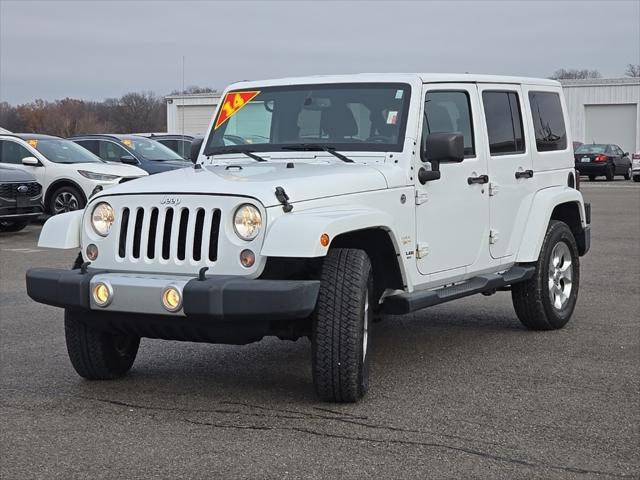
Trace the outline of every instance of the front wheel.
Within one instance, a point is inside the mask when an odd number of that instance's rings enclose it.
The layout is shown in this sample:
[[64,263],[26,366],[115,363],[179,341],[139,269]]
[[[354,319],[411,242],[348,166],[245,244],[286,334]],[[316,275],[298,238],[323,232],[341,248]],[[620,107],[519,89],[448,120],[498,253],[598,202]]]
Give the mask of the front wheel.
[[314,386],[317,394],[323,401],[338,402],[356,402],[368,391],[369,363],[369,343],[373,317],[374,298],[372,268],[369,258],[364,251],[356,249],[337,249],[329,250],[323,264],[321,278],[321,285],[316,310],[313,315],[312,338],[312,366]]
[[63,186],[57,189],[51,196],[49,203],[49,213],[52,215],[56,215],[61,213],[65,213],[85,208],[85,202],[83,194],[76,188],[70,185],[68,186]]
[[533,330],[550,330],[562,328],[570,319],[576,304],[579,285],[579,256],[574,236],[568,226],[563,222],[553,220],[549,224],[533,278],[513,285],[511,290],[513,303],[517,316],[526,327]]
[[66,309],[64,318],[66,343],[69,357],[74,368],[79,375],[90,380],[110,380],[122,377],[131,369],[136,357],[140,341],[139,337],[127,335],[115,335],[92,328],[89,324],[88,312]]
[[632,175],[632,168],[630,165],[627,171],[624,175],[624,179],[626,180],[630,180]]

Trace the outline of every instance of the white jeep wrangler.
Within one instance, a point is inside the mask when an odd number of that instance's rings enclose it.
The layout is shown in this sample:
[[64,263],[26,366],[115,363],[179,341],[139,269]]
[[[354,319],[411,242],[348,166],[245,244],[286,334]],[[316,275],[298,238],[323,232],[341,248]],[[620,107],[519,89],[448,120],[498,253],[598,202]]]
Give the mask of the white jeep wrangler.
[[564,327],[575,309],[579,284],[579,258],[590,246],[590,211],[577,187],[564,98],[556,81],[492,76],[417,74],[364,74],[237,83],[228,88],[206,138],[192,146],[194,166],[133,181],[93,196],[85,210],[52,217],[43,227],[39,246],[82,249],[73,270],[34,268],[27,272],[27,291],[35,301],[64,308],[67,349],[76,372],[87,379],[112,379],[125,375],[133,364],[141,337],[244,345],[270,335],[285,339],[311,338],[314,390],[325,401],[347,402],[359,400],[367,390],[372,322],[378,313],[402,314],[473,294],[510,290],[517,317],[529,329],[550,330]]

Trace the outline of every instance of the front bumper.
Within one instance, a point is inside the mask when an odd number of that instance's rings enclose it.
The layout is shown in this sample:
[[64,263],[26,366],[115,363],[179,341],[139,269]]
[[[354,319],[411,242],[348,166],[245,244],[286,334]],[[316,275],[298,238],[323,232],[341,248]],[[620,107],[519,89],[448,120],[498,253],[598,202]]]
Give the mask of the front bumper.
[[[27,271],[26,277],[27,293],[34,301],[58,307],[121,315],[128,314],[173,319],[177,322],[184,322],[193,319],[205,323],[255,321],[288,320],[307,318],[315,308],[320,282],[313,280],[253,280],[232,276],[207,276],[203,281],[197,278],[165,275],[118,273],[89,269],[84,273],[79,270],[69,270],[46,268],[34,268]],[[182,308],[176,313],[168,312],[162,305],[162,293],[167,286],[177,287],[182,293]],[[111,286],[113,298],[107,307],[99,307],[92,298],[92,288],[99,281]]]

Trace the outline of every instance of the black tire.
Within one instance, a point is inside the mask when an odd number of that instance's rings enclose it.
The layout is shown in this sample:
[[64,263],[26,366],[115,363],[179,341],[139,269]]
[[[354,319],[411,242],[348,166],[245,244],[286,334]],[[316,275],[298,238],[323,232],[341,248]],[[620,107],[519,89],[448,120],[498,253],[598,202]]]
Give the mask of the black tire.
[[115,335],[89,327],[90,313],[84,311],[65,309],[65,335],[68,354],[73,367],[80,376],[90,380],[110,380],[122,377],[131,369],[136,357],[140,341],[139,337],[119,335]]
[[[544,240],[534,276],[529,280],[515,284],[511,287],[513,304],[517,315],[523,325],[532,330],[552,330],[564,327],[571,317],[577,301],[580,277],[579,256],[576,241],[569,227],[563,222],[552,220],[549,225]],[[566,303],[559,301],[560,306],[553,305],[551,297],[555,294],[551,289],[551,283],[564,291],[567,285],[566,281],[558,277],[557,272],[564,264],[570,272],[571,278]],[[559,269],[550,273],[553,249],[560,245],[557,251],[565,253],[558,263]],[[556,301],[558,296],[553,296]],[[565,263],[570,260],[570,264]]]
[[605,176],[607,181],[611,181],[614,180],[615,171],[615,167],[614,166],[610,166],[607,171]]
[[337,248],[329,251],[324,261],[321,276],[321,285],[316,310],[313,315],[312,338],[312,366],[314,387],[318,397],[324,401],[335,402],[354,402],[362,398],[368,389],[370,353],[369,342],[373,318],[374,297],[372,267],[367,255],[363,250]]
[[11,220],[0,221],[0,232],[17,232],[23,230],[29,223],[29,221],[21,220],[23,221]]
[[[56,189],[50,197],[47,208],[51,215],[55,215],[61,213],[83,209],[86,205],[86,201],[83,193],[76,187],[70,185],[66,185]],[[69,201],[65,202],[64,198],[69,199]],[[62,204],[57,202],[62,201]]]
[[630,180],[632,175],[632,169],[630,165],[628,168],[628,169],[624,175],[624,179],[626,180]]
[[591,181],[595,181],[596,177],[595,175],[589,175],[589,180]]
[[633,176],[633,181],[636,182],[640,182],[640,175],[637,175]]

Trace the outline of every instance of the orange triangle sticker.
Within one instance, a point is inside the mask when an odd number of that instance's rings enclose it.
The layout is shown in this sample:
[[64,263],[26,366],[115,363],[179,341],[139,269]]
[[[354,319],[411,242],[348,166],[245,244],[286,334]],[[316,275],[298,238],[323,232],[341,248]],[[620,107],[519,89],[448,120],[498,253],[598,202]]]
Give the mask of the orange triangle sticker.
[[261,92],[259,91],[239,91],[235,92],[230,92],[226,94],[223,102],[218,112],[218,116],[214,125],[214,130],[221,126],[225,122]]

